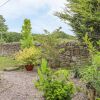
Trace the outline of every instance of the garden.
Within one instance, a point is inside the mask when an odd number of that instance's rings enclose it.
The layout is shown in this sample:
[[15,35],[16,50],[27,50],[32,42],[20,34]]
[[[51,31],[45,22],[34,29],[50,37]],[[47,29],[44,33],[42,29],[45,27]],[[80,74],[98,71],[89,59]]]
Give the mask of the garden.
[[8,27],[5,23],[5,20],[1,14],[0,17],[0,100],[100,100],[100,0],[67,0],[63,11],[59,12],[55,12],[55,16],[59,18],[63,21],[68,23],[72,28],[75,36],[70,35],[62,31],[62,27],[59,27],[51,32],[45,29],[44,30],[44,34],[32,34],[32,24],[30,19],[25,18],[20,33],[14,32],[8,32]]

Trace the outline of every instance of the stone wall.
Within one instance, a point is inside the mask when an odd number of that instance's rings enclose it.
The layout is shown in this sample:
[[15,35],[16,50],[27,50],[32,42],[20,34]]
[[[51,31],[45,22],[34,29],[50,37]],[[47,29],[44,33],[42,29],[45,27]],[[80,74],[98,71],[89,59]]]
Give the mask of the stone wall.
[[70,42],[60,45],[60,66],[66,67],[69,66],[73,66],[78,65],[76,66],[80,65],[79,66],[83,64],[84,64],[89,61],[89,51],[87,49],[86,45],[81,45],[77,42],[73,41],[75,42]]
[[[59,46],[59,57],[60,61],[59,63],[61,67],[65,67],[69,66],[68,67],[70,66],[81,65],[88,61],[89,55],[89,53],[86,46],[84,45],[77,44],[79,43],[74,41],[72,42],[64,43],[60,45]],[[7,43],[5,44],[0,44],[0,56],[10,56],[14,54],[18,51],[20,50],[20,44],[18,43]],[[55,64],[51,62],[53,66],[54,64],[55,66]]]
[[2,43],[4,44],[0,44],[0,56],[10,56],[14,54],[18,51],[20,50],[20,44],[18,43]]

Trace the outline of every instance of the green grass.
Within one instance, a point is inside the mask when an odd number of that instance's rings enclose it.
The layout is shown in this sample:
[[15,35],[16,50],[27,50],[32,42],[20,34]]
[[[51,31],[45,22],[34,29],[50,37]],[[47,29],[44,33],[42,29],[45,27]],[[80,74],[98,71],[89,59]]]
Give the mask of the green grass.
[[18,62],[12,58],[10,57],[0,57],[0,70],[2,70],[9,67],[16,67],[18,64]]

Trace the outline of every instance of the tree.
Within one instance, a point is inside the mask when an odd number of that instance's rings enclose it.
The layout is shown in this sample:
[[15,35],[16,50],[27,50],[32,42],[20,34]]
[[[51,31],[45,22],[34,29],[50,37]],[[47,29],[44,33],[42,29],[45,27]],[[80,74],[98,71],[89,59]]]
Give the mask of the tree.
[[67,2],[65,6],[65,8],[63,12],[57,12],[56,15],[57,16],[62,19],[66,22],[67,22],[72,26],[73,30],[81,41],[82,39],[82,37],[85,36],[86,32],[87,33],[89,37],[90,37],[92,41],[96,41],[100,39],[100,0],[67,0]]
[[42,43],[43,51],[44,51],[42,56],[44,57],[42,58],[46,58],[48,60],[50,67],[57,67],[55,66],[59,67],[60,66],[59,61],[59,54],[57,45],[58,43],[58,39],[53,36],[52,33],[51,33],[47,30],[46,29],[44,30],[45,34],[44,36],[41,40],[43,41],[39,41]]
[[21,36],[21,34],[16,32],[7,32],[2,35],[5,42],[9,43],[12,42],[20,42]]
[[54,37],[56,38],[54,39],[74,39],[76,37],[69,35],[61,30],[62,28],[63,27],[58,27],[57,29],[53,31],[51,35]]
[[22,33],[21,45],[22,49],[24,48],[28,48],[32,46],[33,44],[33,39],[31,29],[32,29],[30,20],[29,19],[25,19],[24,21],[24,25],[23,23],[21,34]]
[[2,34],[6,32],[7,32],[8,28],[6,24],[5,26],[5,20],[1,14],[0,17],[0,42],[3,42]]

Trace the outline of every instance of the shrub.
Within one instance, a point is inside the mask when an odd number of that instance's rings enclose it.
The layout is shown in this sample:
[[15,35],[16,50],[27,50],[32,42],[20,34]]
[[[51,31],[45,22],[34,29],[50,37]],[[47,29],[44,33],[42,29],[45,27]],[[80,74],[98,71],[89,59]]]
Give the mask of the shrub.
[[45,90],[44,95],[46,99],[47,100],[71,100],[72,97],[71,96],[73,93],[73,84],[69,82],[67,83],[62,82],[58,80],[54,80],[52,81],[48,84],[47,85]]
[[15,56],[16,60],[21,62],[25,64],[36,64],[41,55],[41,53],[40,49],[35,47],[36,46],[31,46],[33,47],[22,49],[24,50],[20,50]]
[[69,72],[66,70],[59,70],[55,72],[54,73],[52,76],[52,78],[49,84],[46,85],[46,89],[45,90],[44,95],[46,98],[46,100],[71,100],[72,97],[71,97],[74,92],[74,87],[73,82],[72,84],[69,80]]
[[48,67],[47,62],[45,59],[42,59],[41,67],[39,69],[38,67],[38,72],[39,80],[35,83],[37,84],[35,84],[38,89],[43,90],[45,89],[46,84],[48,84],[50,79],[51,82],[51,76],[52,72],[50,68]]
[[48,100],[71,100],[72,97],[71,96],[73,95],[74,91],[74,86],[72,82],[70,82],[69,77],[69,72],[66,70],[59,70],[55,72],[52,71],[47,65],[47,61],[44,59],[42,59],[42,63],[40,68],[38,70],[39,79],[36,84],[36,87],[40,89],[41,90],[43,90],[45,99]]
[[[99,51],[93,46],[93,42],[90,42],[90,40],[87,35],[87,33],[84,39],[84,40],[87,45],[91,55],[91,60],[92,58],[91,62],[92,60],[91,65],[86,65],[82,71],[81,73],[82,77],[82,81],[83,79],[86,84],[87,88],[88,89],[93,89],[91,90],[98,92],[96,93],[100,93],[100,69],[99,71],[100,65],[100,51]],[[94,92],[94,96],[95,98],[95,94]]]

